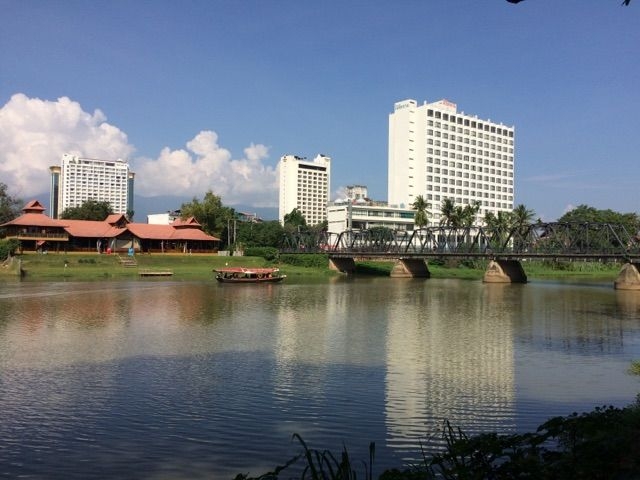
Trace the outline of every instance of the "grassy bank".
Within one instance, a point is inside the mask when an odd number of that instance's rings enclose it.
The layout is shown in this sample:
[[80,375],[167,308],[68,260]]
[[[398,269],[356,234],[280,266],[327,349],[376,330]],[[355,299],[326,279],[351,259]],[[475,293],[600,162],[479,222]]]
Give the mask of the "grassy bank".
[[[259,267],[274,266],[274,262],[269,262],[260,257],[229,257],[213,255],[194,255],[174,254],[140,255],[135,256],[136,266],[126,266],[121,263],[118,256],[93,253],[77,254],[26,254],[14,259],[14,268],[2,269],[2,276],[18,276],[17,263],[19,259],[27,280],[52,280],[64,278],[80,280],[129,279],[138,278],[140,271],[162,272],[167,271],[172,272],[174,279],[213,279],[213,269],[225,266],[238,266]],[[328,269],[308,268],[289,265],[278,265],[287,276],[326,276],[335,274]]]
[[[575,279],[613,281],[618,276],[623,264],[591,262],[577,262],[523,261],[522,265],[529,279]],[[487,268],[488,261],[475,261],[473,265],[455,261],[445,262],[438,262],[430,261],[428,267],[432,278],[455,278],[469,280],[481,280]],[[389,275],[394,265],[394,261],[374,261],[357,263],[356,273],[366,275]]]
[[[315,255],[299,256],[288,260],[286,255],[281,262],[268,261],[261,257],[231,257],[208,254],[165,254],[139,255],[135,256],[136,266],[128,268],[121,263],[118,256],[93,253],[74,253],[60,254],[52,253],[44,255],[34,253],[21,255],[15,258],[12,266],[3,268],[0,272],[2,276],[18,276],[18,258],[28,280],[43,279],[71,278],[81,280],[93,280],[138,278],[139,271],[171,271],[174,279],[205,279],[212,278],[214,269],[225,265],[254,267],[279,266],[284,274],[291,277],[300,277],[318,278],[340,275],[328,268],[328,262],[324,256]],[[575,279],[613,281],[617,276],[621,268],[621,264],[605,264],[593,262],[573,262],[561,263],[524,261],[522,264],[529,279]],[[431,260],[428,265],[432,278],[455,278],[469,280],[481,280],[486,269],[486,261],[478,261],[471,265],[460,262],[451,262],[444,264]],[[393,261],[357,262],[356,275],[388,276],[394,265]]]

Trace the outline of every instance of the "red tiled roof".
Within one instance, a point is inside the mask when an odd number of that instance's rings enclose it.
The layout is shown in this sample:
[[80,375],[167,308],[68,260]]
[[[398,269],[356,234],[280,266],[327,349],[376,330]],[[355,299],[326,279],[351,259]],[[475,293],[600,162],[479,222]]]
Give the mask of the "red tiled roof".
[[42,213],[26,213],[0,226],[7,226],[11,225],[27,227],[63,227],[58,220],[54,220],[47,216]]
[[201,226],[193,216],[183,220],[183,219],[179,218],[177,219],[173,222],[171,224],[174,228],[178,228],[201,227]]
[[133,223],[129,223],[123,228],[114,227],[125,216],[121,214],[110,215],[103,221],[94,221],[61,219],[61,220],[52,219],[43,213],[45,209],[38,201],[34,200],[28,203],[22,211],[27,212],[15,219],[0,226],[41,227],[56,227],[65,230],[71,237],[88,238],[114,238],[127,231],[140,239],[155,240],[181,240],[204,241],[217,241],[221,240],[202,231],[199,223],[192,217],[185,220],[178,220],[171,225],[164,225]]
[[112,215],[108,215],[104,222],[111,224],[115,224],[120,222],[120,221],[124,220],[125,224],[129,222],[124,214],[110,214]]
[[172,240],[181,240],[204,241],[218,241],[221,239],[209,235],[199,229],[191,228],[181,228],[174,230],[174,234],[171,236]]
[[169,225],[150,224],[134,223],[127,224],[127,229],[138,238],[145,239],[170,240],[175,229]]
[[32,213],[43,212],[46,210],[39,201],[35,200],[33,200],[29,202],[23,207],[22,211],[26,213]]
[[105,221],[70,220],[58,220],[59,223],[63,225],[66,231],[73,237],[86,237],[93,238],[102,237],[109,238],[116,237],[126,229],[124,228],[117,228],[113,226]]

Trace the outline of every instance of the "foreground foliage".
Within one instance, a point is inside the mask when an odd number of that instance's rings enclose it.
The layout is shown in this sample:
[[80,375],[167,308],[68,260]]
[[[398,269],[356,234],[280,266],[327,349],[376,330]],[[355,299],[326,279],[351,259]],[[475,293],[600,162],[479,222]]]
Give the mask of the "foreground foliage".
[[[640,479],[640,400],[633,405],[622,409],[609,406],[595,408],[592,412],[552,418],[543,424],[533,433],[506,435],[490,433],[469,437],[446,421],[442,432],[446,445],[442,452],[430,455],[423,451],[423,463],[401,470],[388,470],[376,477],[380,480],[457,479],[493,479],[497,480],[524,479]],[[298,434],[293,437],[301,443],[302,452],[272,471],[256,477],[240,474],[234,480],[271,480],[293,478],[289,473],[296,465],[301,479],[324,480],[337,480],[362,478],[372,480],[375,448],[371,443],[369,462],[353,462],[345,447],[338,458],[327,451],[319,451],[309,448]]]

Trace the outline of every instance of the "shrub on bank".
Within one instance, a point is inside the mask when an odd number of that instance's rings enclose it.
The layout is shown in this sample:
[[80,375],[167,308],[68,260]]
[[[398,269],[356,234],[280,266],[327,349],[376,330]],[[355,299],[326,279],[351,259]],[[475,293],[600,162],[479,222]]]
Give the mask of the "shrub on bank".
[[274,261],[278,259],[279,252],[277,248],[271,247],[246,247],[244,251],[244,256],[261,257],[268,261]]
[[[394,480],[443,479],[448,480],[481,479],[509,480],[518,478],[587,480],[640,478],[640,399],[627,408],[598,407],[591,412],[553,418],[544,423],[533,433],[506,435],[490,433],[469,437],[446,422],[442,432],[446,445],[443,452],[430,455],[422,451],[422,464],[401,470],[397,469],[385,470],[377,479],[382,480]],[[309,448],[298,434],[293,435],[302,445],[302,452],[271,472],[255,477],[239,474],[234,480],[274,480],[292,477],[288,475],[278,476],[294,465],[303,470],[300,478],[330,480],[363,479],[373,480],[373,469],[375,445],[370,443],[370,462],[356,462],[350,458],[345,447],[338,457],[327,451],[319,451]],[[357,466],[362,467],[362,475],[358,475]]]
[[14,239],[4,239],[0,241],[0,261],[4,261],[11,255],[15,253],[19,246],[19,242]]
[[300,267],[319,268],[327,268],[328,264],[328,255],[324,254],[281,254],[278,260],[282,263]]

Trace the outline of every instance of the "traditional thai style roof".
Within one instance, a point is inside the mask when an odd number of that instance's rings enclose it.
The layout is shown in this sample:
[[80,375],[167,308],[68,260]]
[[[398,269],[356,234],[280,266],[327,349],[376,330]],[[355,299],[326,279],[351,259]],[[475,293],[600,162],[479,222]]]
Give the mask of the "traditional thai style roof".
[[112,238],[117,236],[127,229],[125,228],[119,228],[105,221],[70,220],[57,220],[63,225],[65,230],[73,237],[96,238],[102,237],[107,238]]
[[45,209],[37,200],[33,200],[23,208],[24,214],[17,218],[0,226],[36,227],[64,229],[70,236],[80,238],[115,238],[128,231],[134,236],[146,240],[180,240],[203,241],[219,241],[220,239],[209,235],[202,231],[201,226],[193,217],[183,220],[176,220],[172,225],[163,225],[136,223],[129,223],[125,216],[121,214],[110,215],[103,221],[95,221],[60,219],[52,219],[44,214]]
[[23,207],[22,211],[25,213],[42,213],[46,210],[44,206],[38,201],[36,200],[32,200]]
[[104,222],[114,225],[118,224],[119,225],[125,225],[129,223],[129,221],[126,216],[127,215],[121,214],[110,214],[112,215],[108,215]]
[[170,224],[175,228],[190,228],[195,227],[200,228],[201,226],[193,216],[184,219],[184,220],[180,218],[177,219],[173,222]]
[[52,228],[56,227],[60,228],[62,227],[57,220],[52,219],[44,214],[45,209],[40,202],[36,200],[32,200],[23,207],[23,215],[1,225],[0,226],[36,227],[41,227]]

